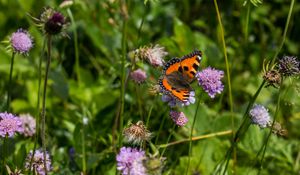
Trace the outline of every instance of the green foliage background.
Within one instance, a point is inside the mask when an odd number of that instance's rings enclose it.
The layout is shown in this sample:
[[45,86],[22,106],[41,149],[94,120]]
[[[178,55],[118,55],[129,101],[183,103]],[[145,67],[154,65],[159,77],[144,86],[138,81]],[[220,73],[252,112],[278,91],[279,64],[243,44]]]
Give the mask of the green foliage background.
[[[59,8],[61,1],[7,0],[0,0],[0,41],[7,40],[9,36],[19,28],[28,29],[34,38],[34,47],[28,57],[16,55],[13,75],[12,110],[14,114],[27,113],[37,116],[38,63],[40,58],[46,59],[42,49],[44,38],[42,33],[35,25],[28,14],[38,17],[46,5],[52,7],[69,17],[70,13],[74,16],[75,24],[70,21],[67,31],[69,38],[57,37],[53,40],[53,60],[50,73],[49,88],[47,96],[47,145],[53,161],[53,174],[79,174],[82,170],[82,147],[84,142],[88,174],[115,174],[118,130],[115,120],[119,110],[122,43],[122,27],[124,20],[121,11],[120,2],[116,0],[76,0],[74,4],[67,8]],[[230,68],[233,99],[233,113],[231,113],[228,101],[228,84],[226,76],[223,80],[225,87],[223,94],[212,100],[195,85],[197,100],[201,101],[193,135],[196,136],[234,129],[235,131],[241,123],[243,114],[251,97],[256,91],[262,81],[262,66],[265,59],[272,59],[279,46],[290,6],[290,1],[281,0],[267,1],[254,5],[249,2],[244,6],[244,0],[236,1],[218,1],[224,29]],[[128,19],[126,44],[129,52],[142,46],[160,44],[169,52],[167,59],[184,55],[197,48],[203,52],[202,68],[210,66],[226,71],[217,16],[213,1],[196,0],[182,1],[178,0],[170,1],[165,0],[144,2],[140,0],[127,0]],[[286,137],[271,136],[263,164],[261,174],[300,174],[300,107],[300,85],[299,78],[284,80],[284,93],[280,108],[278,121],[290,132]],[[161,101],[160,96],[153,96],[148,93],[148,88],[160,76],[161,70],[155,69],[146,64],[138,65],[146,70],[149,78],[148,82],[139,86],[128,80],[125,96],[125,124],[131,121],[145,120],[151,108],[153,107],[149,124],[149,130],[154,133],[153,143],[157,145],[166,143],[168,135],[172,133],[171,141],[188,138],[197,104],[183,108],[190,121],[187,126],[172,131],[172,121],[168,118],[169,108]],[[230,145],[231,135],[194,141],[189,174],[211,174],[224,157]],[[238,174],[256,174],[260,166],[256,157],[269,131],[268,129],[262,129],[251,125],[245,136],[238,145],[236,166],[231,160],[227,174],[232,174],[233,170]],[[188,160],[188,142],[166,148],[165,158],[167,158],[164,174],[181,174],[185,171]],[[291,20],[284,45],[278,56],[290,55],[299,56],[299,43],[300,3],[295,3]],[[33,148],[34,140],[19,136],[9,142],[11,147],[9,166],[23,168],[25,155]],[[11,53],[6,51],[6,47],[3,43],[0,47],[0,110],[4,111],[7,84],[9,73]],[[264,105],[269,109],[271,116],[275,111],[276,100],[278,96],[278,89],[270,87],[262,90],[255,102]],[[77,30],[79,61],[80,68],[76,71],[75,41],[74,34]],[[74,157],[70,156],[70,147],[75,149]],[[231,123],[231,115],[235,116],[233,129]],[[88,118],[88,125],[83,125],[84,118]],[[129,58],[125,65],[130,66]]]

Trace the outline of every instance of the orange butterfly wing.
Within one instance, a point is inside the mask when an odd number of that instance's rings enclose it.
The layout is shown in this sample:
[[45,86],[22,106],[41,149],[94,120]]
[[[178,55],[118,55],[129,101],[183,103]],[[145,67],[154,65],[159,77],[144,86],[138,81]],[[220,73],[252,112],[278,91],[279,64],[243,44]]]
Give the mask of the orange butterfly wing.
[[[180,59],[176,58],[171,59],[165,66],[164,69],[163,76],[160,80],[159,83],[163,90],[168,92],[170,94],[175,97],[179,100],[184,102],[188,101],[190,94],[191,88],[190,88],[188,83],[190,83],[195,76],[197,70],[200,64],[202,54],[200,51],[196,51],[188,55],[184,56]],[[172,75],[173,74],[178,75],[175,73],[179,73],[183,76],[178,77],[177,81],[180,82],[175,84],[179,84],[181,83],[185,85],[186,86],[181,87],[177,87],[168,79],[168,75]]]

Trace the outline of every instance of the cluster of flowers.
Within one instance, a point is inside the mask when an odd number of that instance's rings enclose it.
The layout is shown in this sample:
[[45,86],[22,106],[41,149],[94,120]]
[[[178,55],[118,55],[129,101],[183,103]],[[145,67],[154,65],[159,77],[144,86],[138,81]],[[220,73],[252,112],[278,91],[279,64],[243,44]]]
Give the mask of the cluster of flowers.
[[[0,137],[6,138],[10,138],[14,137],[17,133],[24,135],[26,137],[33,137],[36,132],[36,120],[29,114],[20,114],[19,117],[14,115],[10,113],[4,112],[5,113],[0,113]],[[31,164],[31,168],[30,169],[30,165],[31,160],[33,152],[32,150],[28,155],[26,159],[25,168],[29,170],[34,170],[36,174],[42,175],[45,174],[44,169],[44,162],[43,155],[41,150],[36,150]],[[49,157],[49,156],[48,152],[46,156],[46,161],[47,169],[50,170],[51,168],[51,161]]]
[[[209,67],[199,72],[197,72],[195,77],[197,78],[199,86],[201,86],[206,93],[212,98],[215,98],[216,95],[221,93],[224,89],[224,85],[222,84],[221,80],[224,76],[224,72],[220,70],[213,68]],[[131,58],[135,61],[140,59],[144,60],[154,67],[160,67],[164,66],[165,60],[164,62],[164,58],[168,53],[164,49],[164,48],[158,45],[153,46],[140,48],[133,51],[129,54]],[[183,103],[184,102],[179,101],[175,98],[169,94],[160,89],[160,87],[154,86],[153,91],[158,91],[162,93],[162,101],[167,102],[171,108],[178,107],[187,106],[195,103],[195,92],[191,91],[188,101]],[[175,122],[176,125],[180,126],[184,126],[188,121],[188,119],[183,112],[179,112],[175,110],[171,110],[170,115],[171,119]],[[146,72],[140,69],[131,72],[130,76],[136,83],[140,84],[144,82],[147,78]]]
[[270,86],[277,87],[281,84],[283,76],[284,77],[299,76],[300,74],[300,62],[298,58],[293,56],[285,56],[278,60],[278,63],[270,67],[269,68],[270,65],[268,64],[264,66],[264,71],[263,77],[266,82],[267,82],[267,86]]
[[[10,113],[5,112],[0,114],[0,137],[8,138],[12,138],[16,133],[22,134],[27,137],[30,137],[34,135],[36,131],[36,122],[34,118],[28,114],[22,114],[18,117]],[[41,14],[40,18],[31,18],[36,22],[37,26],[41,28],[44,34],[45,33],[47,36],[60,34],[65,35],[63,31],[66,25],[66,19],[61,13],[56,11],[51,8],[45,8],[43,13]],[[8,43],[8,50],[11,50],[13,54],[21,54],[26,56],[33,47],[33,38],[26,29],[19,28],[16,32],[12,33],[9,39],[6,43]],[[26,159],[25,168],[28,170],[34,171],[36,175],[37,174],[41,175],[45,174],[45,164],[47,171],[51,170],[51,162],[50,157],[48,153],[46,153],[46,160],[44,160],[44,156],[42,150],[36,150],[34,151],[30,151]],[[11,172],[10,168],[8,166],[8,172]],[[12,62],[13,65],[13,59]]]
[[121,173],[123,175],[136,175],[157,174],[161,174],[164,166],[164,159],[154,155],[147,156],[144,150],[136,147],[142,145],[142,143],[150,140],[152,135],[143,123],[142,121],[139,121],[135,124],[131,124],[126,128],[123,131],[124,138],[127,144],[132,144],[134,147],[122,147],[116,157],[117,164],[117,168]]
[[252,124],[258,125],[261,128],[271,128],[272,132],[277,135],[284,136],[288,135],[287,134],[287,130],[282,127],[281,124],[275,121],[274,122],[274,123],[271,122],[271,118],[269,113],[267,109],[263,106],[258,104],[255,104],[249,112],[250,117]]

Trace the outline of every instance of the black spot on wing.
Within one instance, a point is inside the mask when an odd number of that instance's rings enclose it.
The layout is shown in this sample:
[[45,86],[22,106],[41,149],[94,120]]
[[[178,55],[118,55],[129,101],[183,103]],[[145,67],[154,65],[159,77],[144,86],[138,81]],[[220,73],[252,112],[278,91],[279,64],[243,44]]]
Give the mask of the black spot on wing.
[[196,70],[197,70],[199,66],[198,65],[194,63],[192,67]]

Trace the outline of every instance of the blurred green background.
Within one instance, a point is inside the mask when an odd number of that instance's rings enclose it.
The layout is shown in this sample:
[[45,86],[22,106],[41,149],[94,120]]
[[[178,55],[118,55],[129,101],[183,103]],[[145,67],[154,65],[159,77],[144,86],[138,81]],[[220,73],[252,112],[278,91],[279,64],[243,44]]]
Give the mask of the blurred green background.
[[[115,154],[117,132],[116,117],[118,113],[120,94],[122,28],[124,20],[119,0],[76,0],[72,6],[60,8],[62,1],[0,0],[0,41],[8,40],[10,35],[20,28],[27,29],[34,38],[34,47],[27,57],[16,55],[13,73],[12,110],[14,114],[29,113],[37,117],[38,62],[41,57],[45,62],[45,55],[42,51],[44,36],[29,16],[38,17],[47,5],[63,13],[69,20],[69,25],[66,31],[69,37],[57,37],[53,38],[52,61],[47,98],[47,145],[53,161],[53,174],[79,174],[82,170],[82,143],[85,144],[87,163],[87,174],[115,174]],[[247,105],[251,97],[256,91],[262,81],[263,59],[271,59],[279,47],[290,6],[290,1],[281,0],[265,1],[255,4],[241,0],[235,1],[219,1],[218,3],[224,28],[230,69],[233,98],[233,114],[230,111],[228,100],[228,83],[225,76],[223,80],[225,87],[224,93],[212,100],[195,85],[197,97],[201,102],[194,130],[194,136],[229,130],[238,128]],[[195,0],[180,1],[156,0],[145,3],[141,0],[127,0],[128,17],[127,26],[127,52],[146,45],[159,44],[169,52],[167,58],[180,57],[197,49],[202,50],[204,57],[201,68],[210,66],[226,71],[218,20],[213,1]],[[139,86],[128,80],[125,96],[124,123],[144,121],[152,108],[148,129],[154,133],[153,143],[157,140],[157,145],[166,143],[169,133],[173,133],[172,141],[188,138],[196,107],[196,103],[183,109],[190,121],[187,126],[171,131],[173,123],[168,117],[169,109],[159,96],[150,95],[148,89],[161,74],[161,70],[153,68],[146,64],[139,64],[148,74],[148,82]],[[300,168],[300,94],[300,85],[299,78],[286,79],[283,86],[285,90],[281,101],[278,121],[290,133],[285,137],[272,136],[268,146],[261,174],[300,174]],[[210,174],[224,157],[230,145],[230,135],[194,141],[189,175]],[[237,154],[236,174],[256,174],[259,167],[255,156],[263,144],[269,130],[263,130],[255,126],[251,126],[238,147]],[[295,3],[284,46],[277,57],[288,55],[299,56],[300,27],[296,25],[300,22],[300,4]],[[188,158],[188,142],[167,148],[165,155],[167,159],[164,174],[182,174],[185,170]],[[4,111],[10,64],[11,53],[7,52],[5,44],[0,44],[0,110]],[[12,141],[10,166],[22,168],[24,164],[24,157],[33,147],[34,139],[26,139],[19,137]],[[270,87],[262,90],[256,102],[265,105],[273,116],[279,89]],[[76,30],[77,34],[80,69],[76,71],[76,55],[74,34]],[[231,127],[231,115],[234,116],[235,128]],[[88,120],[88,124],[83,126],[83,120]],[[74,147],[75,153],[69,154]],[[130,60],[126,64],[130,69]],[[165,121],[160,130],[161,121]],[[74,17],[73,24],[70,15]]]

